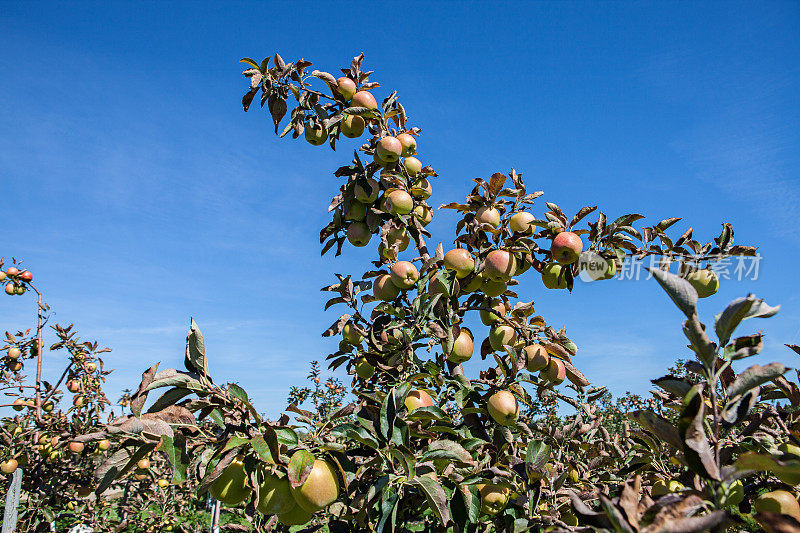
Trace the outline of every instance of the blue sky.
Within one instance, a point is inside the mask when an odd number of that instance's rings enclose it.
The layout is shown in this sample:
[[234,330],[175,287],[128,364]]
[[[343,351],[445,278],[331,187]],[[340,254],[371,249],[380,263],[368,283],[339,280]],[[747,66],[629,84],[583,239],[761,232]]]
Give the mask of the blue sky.
[[[24,258],[55,312],[53,322],[75,323],[84,336],[114,349],[104,360],[114,370],[107,388],[113,400],[125,386],[134,388],[149,362],[180,367],[190,315],[202,328],[217,381],[239,381],[268,415],[278,415],[290,386],[302,383],[310,363],[336,348],[320,334],[339,314],[321,311],[326,296],[317,289],[333,281],[332,272],[362,273],[374,251],[350,248],[345,257],[319,256],[318,231],[327,221],[326,206],[339,185],[331,172],[349,160],[356,142],[344,142],[337,153],[273,135],[266,113],[241,111],[240,99],[246,85],[238,59],[280,53],[287,61],[306,57],[318,68],[334,72],[363,50],[381,98],[396,88],[415,125],[421,126],[420,158],[438,169],[432,204],[464,199],[473,178],[516,167],[531,189],[541,189],[568,213],[596,203],[611,217],[630,212],[645,213],[652,224],[669,216],[684,217],[676,232],[693,225],[696,239],[711,240],[724,220],[734,223],[737,243],[758,245],[763,257],[758,281],[728,282],[700,308],[707,322],[733,298],[752,292],[783,308],[777,317],[744,326],[741,332],[767,331],[766,350],[755,362],[780,361],[795,366],[796,358],[782,343],[800,343],[800,235],[794,223],[800,213],[800,32],[800,5],[794,2],[428,3],[320,3],[324,16],[311,12],[311,3],[2,3],[0,22],[0,167],[5,199],[1,256]],[[653,280],[578,284],[574,293],[547,291],[530,275],[521,289],[554,326],[564,326],[580,348],[575,362],[596,384],[607,384],[615,394],[648,391],[650,381],[686,352],[679,313]],[[4,330],[32,326],[36,307],[30,298],[0,298]],[[454,215],[440,211],[431,225],[435,241],[452,242]],[[64,360],[57,352],[47,363],[50,373]],[[468,363],[467,372],[478,373],[480,360]]]

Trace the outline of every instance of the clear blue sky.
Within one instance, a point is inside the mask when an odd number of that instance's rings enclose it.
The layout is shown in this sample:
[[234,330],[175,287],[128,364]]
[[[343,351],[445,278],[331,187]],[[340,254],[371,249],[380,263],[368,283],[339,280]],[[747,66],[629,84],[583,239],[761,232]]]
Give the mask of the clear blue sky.
[[[610,216],[641,211],[652,224],[671,215],[686,218],[677,227],[694,226],[696,238],[716,237],[724,220],[734,223],[737,243],[758,245],[764,257],[758,281],[728,282],[701,307],[707,322],[733,298],[752,292],[784,307],[778,317],[746,325],[741,331],[767,330],[767,349],[754,362],[797,360],[782,343],[800,343],[800,235],[795,224],[800,212],[800,4],[795,2],[435,3],[330,3],[317,15],[307,3],[38,3],[0,1],[0,166],[4,195],[2,255],[24,258],[55,311],[54,322],[75,323],[84,336],[114,349],[105,359],[114,370],[107,390],[114,401],[123,387],[133,387],[150,361],[180,367],[190,315],[202,326],[216,379],[240,381],[267,413],[277,415],[291,385],[302,383],[312,359],[324,360],[335,344],[319,335],[339,315],[321,310],[332,271],[360,274],[374,251],[349,249],[345,258],[319,257],[318,231],[326,222],[328,200],[339,186],[331,171],[350,159],[355,142],[343,142],[338,153],[301,142],[274,138],[267,115],[256,109],[244,115],[239,102],[246,84],[238,58],[281,54],[287,61],[302,57],[333,73],[363,50],[382,97],[396,87],[415,124],[423,128],[419,157],[439,170],[432,204],[464,199],[473,179],[514,167],[568,213],[596,203]],[[546,291],[531,278],[522,287],[552,324],[565,327],[581,348],[575,362],[596,383],[609,385],[613,393],[644,392],[677,356],[686,356],[680,314],[654,281],[579,284],[573,293]],[[0,298],[4,330],[31,326],[35,310],[31,298]],[[443,212],[433,222],[434,241],[452,242],[454,216]],[[477,373],[480,361],[468,363],[467,372]]]

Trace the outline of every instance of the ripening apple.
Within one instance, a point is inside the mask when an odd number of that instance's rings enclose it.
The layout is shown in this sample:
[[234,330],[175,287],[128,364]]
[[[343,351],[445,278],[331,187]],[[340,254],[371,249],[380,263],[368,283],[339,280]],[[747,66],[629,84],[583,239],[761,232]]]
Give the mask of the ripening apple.
[[16,411],[22,411],[27,404],[27,401],[21,398],[16,398],[13,402],[12,408]]
[[52,401],[48,401],[42,404],[42,410],[45,412],[52,412],[54,408],[54,404]]
[[422,169],[422,163],[415,157],[408,156],[403,160],[403,165],[406,170],[411,177],[416,177]]
[[337,91],[342,97],[345,102],[347,102],[351,100],[357,91],[357,87],[355,82],[351,79],[343,76],[337,79],[337,83],[336,87]]
[[83,452],[83,451],[85,447],[83,443],[82,442],[70,441],[68,444],[68,448],[70,452],[77,454]]
[[487,296],[492,297],[496,297],[506,292],[507,286],[505,282],[492,280],[488,279],[484,276],[480,279],[484,279],[480,288],[480,290]]
[[527,361],[526,367],[529,372],[534,372],[542,370],[547,367],[550,361],[550,356],[542,345],[538,344],[533,344],[525,347],[524,349]]
[[148,458],[141,458],[137,463],[137,468],[141,470],[148,470],[150,467],[150,462]]
[[482,224],[488,224],[495,228],[499,227],[500,221],[500,215],[497,209],[487,206],[481,206],[477,211],[475,216],[477,221]]
[[352,99],[351,105],[354,107],[363,107],[373,111],[378,109],[378,105],[374,96],[368,91],[363,90],[355,93]]
[[407,157],[415,155],[417,150],[417,144],[416,139],[413,135],[406,133],[400,133],[397,137],[401,144],[402,148],[402,156]]
[[508,502],[510,491],[508,487],[503,485],[495,484],[480,484],[478,486],[481,502],[481,512],[486,515],[493,516],[504,510]]
[[222,472],[212,484],[209,490],[213,497],[223,503],[230,506],[235,506],[245,501],[250,495],[252,490],[247,484],[247,476],[244,466],[244,456],[237,456]]
[[15,295],[16,293],[16,287],[14,283],[10,282],[5,285],[5,290],[6,294],[11,295]]
[[512,233],[532,234],[534,226],[530,223],[536,219],[531,213],[525,212],[518,212],[513,215],[510,220],[509,227]]
[[26,290],[25,286],[21,285],[17,285],[15,288],[15,294],[18,295],[22,295],[24,294]]
[[74,406],[79,408],[85,405],[85,398],[81,395],[76,395],[73,399],[73,404]]
[[97,364],[94,362],[86,362],[84,366],[85,370],[89,373],[93,373],[97,368]]
[[305,126],[305,139],[311,144],[317,146],[322,144],[328,139],[328,129],[323,126],[321,122],[317,122],[313,124],[309,122]]
[[404,251],[408,246],[410,242],[410,237],[407,231],[403,226],[398,228],[393,228],[388,231],[386,237],[387,243],[392,247],[396,247],[400,251]]
[[366,204],[372,204],[377,198],[380,191],[380,187],[378,181],[372,178],[367,178],[367,187],[366,189],[357,181],[354,187],[354,197],[360,202]]
[[25,270],[21,272],[19,276],[21,280],[27,282],[31,282],[32,280],[32,273],[29,271]]
[[395,189],[387,192],[384,198],[385,206],[385,211],[395,215],[404,215],[410,213],[414,208],[412,196],[407,191],[400,189]]
[[550,251],[554,260],[561,264],[573,264],[578,258],[583,249],[583,244],[580,236],[572,232],[560,232],[554,239],[551,245]]
[[516,332],[514,328],[504,324],[492,326],[489,335],[490,344],[493,350],[498,351],[502,350],[503,345],[513,345],[516,340]]
[[387,136],[380,139],[375,149],[376,154],[380,157],[380,159],[388,163],[394,163],[398,161],[402,153],[402,146],[400,142],[397,138],[391,136]]
[[489,301],[485,306],[491,308],[494,312],[482,310],[479,313],[481,321],[484,325],[490,326],[496,323],[500,317],[505,316],[507,309],[505,303],[501,300],[496,298]]
[[390,269],[392,282],[400,289],[407,289],[413,287],[419,279],[419,273],[416,267],[410,261],[397,261]]
[[557,263],[549,263],[542,269],[542,280],[546,288],[551,289],[567,289],[567,284],[566,277],[562,272],[563,266]]
[[22,362],[17,360],[8,360],[7,362],[6,360],[6,365],[9,370],[13,372],[17,372],[21,370],[23,366]]
[[504,250],[492,250],[487,256],[484,263],[484,274],[487,279],[494,281],[508,282],[514,274],[516,270],[516,261],[514,255],[508,251]]
[[14,277],[18,275],[20,271],[15,267],[10,267],[6,270],[6,274],[11,277]]
[[367,245],[371,237],[371,233],[368,226],[363,222],[353,222],[348,227],[346,232],[348,241],[356,247],[363,247]]
[[425,390],[411,390],[408,394],[404,402],[405,406],[409,412],[421,407],[429,407],[433,405],[433,401],[430,395]]
[[5,271],[0,270],[0,281],[2,281],[6,279],[7,277],[7,273],[6,275]]
[[432,192],[432,188],[428,180],[424,178],[421,178],[414,183],[410,190],[413,197],[421,200],[427,199],[431,196]]
[[0,471],[5,474],[11,474],[15,472],[18,466],[18,461],[13,458],[3,461],[0,465]]
[[800,505],[792,493],[784,490],[776,490],[760,495],[755,501],[753,507],[756,512],[769,512],[778,513],[790,516],[800,521]]
[[104,451],[108,450],[111,446],[111,442],[107,439],[103,439],[97,442],[97,446],[99,450]]
[[355,201],[351,201],[347,206],[344,211],[344,216],[345,220],[350,221],[363,221],[366,215],[367,210],[367,206],[361,202]]
[[339,484],[335,469],[331,464],[324,460],[316,459],[310,472],[306,480],[300,487],[292,488],[291,491],[297,504],[305,510],[312,513],[322,509],[334,502],[338,498],[339,492]]
[[278,521],[287,526],[299,525],[303,525],[309,522],[312,518],[313,513],[308,512],[298,505],[294,505],[292,509],[285,513],[277,515]]
[[413,208],[413,214],[420,222],[424,226],[430,223],[432,219],[432,215],[431,208],[423,204],[419,204]]
[[541,371],[541,376],[557,386],[562,383],[566,376],[566,371],[564,363],[560,360],[554,357],[551,357],[546,368]]
[[358,138],[364,133],[366,124],[363,118],[357,115],[346,115],[340,122],[340,130],[343,135],[348,138]]
[[360,344],[363,340],[363,335],[357,331],[355,325],[351,322],[347,322],[344,326],[342,330],[342,338],[354,346]]
[[164,489],[168,487],[169,486],[169,482],[167,479],[163,478],[162,478],[157,481],[157,485],[161,488]]
[[464,278],[473,272],[475,263],[473,257],[466,249],[460,248],[449,250],[444,256],[443,263],[446,269],[455,271],[457,279],[462,279]]
[[505,426],[511,426],[516,424],[519,414],[519,409],[517,401],[513,394],[506,390],[500,390],[491,395],[487,402],[487,410],[494,421],[500,425]]
[[399,295],[400,290],[391,280],[391,276],[388,274],[382,274],[377,276],[373,282],[373,294],[375,298],[384,301],[392,301]]
[[719,288],[719,279],[716,273],[711,270],[703,269],[691,273],[686,276],[687,281],[695,288],[699,298],[706,298],[716,293]]
[[12,359],[16,359],[20,357],[21,353],[20,349],[16,347],[10,347],[7,353],[8,357]]
[[473,338],[468,329],[461,329],[455,340],[452,348],[448,356],[448,360],[453,363],[458,364],[469,360],[473,354]]
[[656,498],[671,493],[678,492],[685,488],[681,483],[676,480],[658,480],[653,485],[651,492],[652,497]]
[[371,378],[375,373],[375,367],[368,362],[363,356],[357,360],[355,367],[355,371],[357,376],[362,379],[367,380]]
[[81,387],[81,385],[79,381],[75,380],[69,380],[67,383],[67,388],[70,392],[75,393],[79,391]]
[[282,473],[270,473],[263,468],[260,484],[259,482],[259,500],[257,510],[265,515],[282,514],[289,512],[297,505],[291,493],[291,489],[287,475]]

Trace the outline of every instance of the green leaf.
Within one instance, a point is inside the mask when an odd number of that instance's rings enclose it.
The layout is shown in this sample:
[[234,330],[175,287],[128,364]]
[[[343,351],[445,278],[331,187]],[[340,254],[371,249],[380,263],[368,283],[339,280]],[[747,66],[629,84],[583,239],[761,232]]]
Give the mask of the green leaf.
[[291,456],[287,471],[288,477],[291,487],[298,488],[305,482],[313,467],[315,459],[313,454],[306,450],[298,450]]
[[784,374],[788,369],[782,364],[775,362],[764,366],[754,365],[748,368],[740,374],[728,389],[727,393],[729,398],[733,398],[757,386],[759,386]]
[[203,336],[194,320],[191,318],[190,327],[190,331],[187,337],[187,341],[185,363],[186,368],[191,372],[196,372],[205,379],[208,379],[208,368]]
[[720,474],[710,445],[707,438],[704,427],[705,411],[705,404],[702,392],[702,383],[694,386],[684,399],[678,426],[678,430],[683,442],[683,449],[686,460],[694,472],[705,478],[720,480]]
[[739,456],[734,465],[739,471],[767,471],[771,472],[783,482],[792,485],[800,484],[800,460],[789,460],[787,461],[779,460],[772,456],[764,454],[759,454],[755,452],[745,452]]
[[744,298],[738,298],[734,300],[719,314],[715,316],[715,329],[721,345],[727,344],[734,331],[743,320],[750,318],[767,318],[775,315],[780,310],[780,305],[773,307],[766,304],[763,299],[758,299],[752,294]]
[[531,441],[527,447],[525,460],[526,464],[526,469],[530,478],[535,479],[539,479],[543,476],[545,466],[549,459],[551,454],[551,447],[543,441]]
[[161,449],[167,456],[173,468],[173,474],[172,481],[177,484],[184,483],[187,479],[187,469],[191,459],[188,455],[186,449],[186,440],[184,434],[177,432],[173,437],[163,436],[162,439]]
[[411,480],[411,483],[420,487],[423,491],[431,508],[439,519],[444,527],[450,522],[450,511],[447,504],[448,498],[442,486],[435,480],[430,477],[424,476],[418,476]]
[[680,310],[689,318],[694,314],[698,298],[697,293],[693,286],[686,280],[672,273],[655,268],[648,268],[648,270],[667,293]]

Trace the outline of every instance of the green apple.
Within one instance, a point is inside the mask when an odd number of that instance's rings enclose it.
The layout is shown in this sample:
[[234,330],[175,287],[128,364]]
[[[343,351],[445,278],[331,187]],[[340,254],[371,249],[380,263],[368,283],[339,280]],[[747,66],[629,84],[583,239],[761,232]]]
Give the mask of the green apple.
[[534,227],[531,223],[536,219],[533,215],[527,212],[518,212],[513,215],[510,220],[509,227],[512,233],[531,234],[533,231]]
[[705,269],[692,272],[686,276],[687,281],[695,288],[699,298],[706,298],[716,293],[719,288],[719,279],[716,273],[710,270]]
[[431,208],[423,204],[419,204],[413,208],[413,214],[420,222],[424,226],[430,223],[432,219],[432,215]]
[[563,266],[557,263],[550,263],[545,265],[542,271],[542,279],[546,288],[551,289],[567,289],[567,284],[566,277],[562,272]]
[[473,338],[468,329],[461,329],[455,340],[452,348],[448,356],[448,360],[453,363],[458,364],[469,360],[473,354]]
[[491,395],[487,402],[487,410],[494,421],[498,424],[504,426],[511,426],[516,424],[519,414],[519,409],[517,401],[513,394],[506,390],[500,390]]
[[380,191],[380,187],[378,181],[372,178],[367,178],[367,185],[365,189],[359,182],[356,182],[353,192],[356,200],[365,204],[372,204],[377,198]]
[[235,506],[240,504],[249,498],[252,489],[247,485],[247,476],[244,467],[244,458],[238,455],[222,472],[220,476],[213,482],[210,488],[211,495],[216,499],[229,506]]
[[338,498],[339,492],[339,484],[335,469],[331,464],[324,460],[316,459],[313,464],[311,471],[305,481],[300,487],[292,488],[291,491],[297,504],[306,511],[312,513],[322,509],[334,502]]
[[352,322],[347,322],[344,326],[342,330],[342,338],[352,345],[356,345],[360,344],[363,340],[363,334],[359,333],[355,326]]
[[800,505],[792,493],[784,490],[776,490],[760,495],[755,501],[753,507],[756,512],[769,512],[778,513],[790,516],[800,521]]
[[480,288],[483,293],[487,296],[492,297],[496,297],[501,295],[506,292],[507,286],[505,282],[492,280],[482,277],[483,282]]
[[358,138],[364,133],[366,125],[365,121],[361,116],[355,115],[346,115],[340,122],[340,130],[345,137],[350,138]]
[[374,279],[373,286],[373,296],[378,299],[384,301],[392,301],[399,295],[400,290],[391,280],[391,276],[388,274],[381,274]]
[[313,124],[309,122],[305,126],[305,139],[311,144],[317,146],[325,143],[328,137],[328,130],[323,126],[321,122],[317,122]]
[[500,215],[497,209],[487,206],[481,206],[477,211],[475,216],[477,221],[482,224],[488,224],[495,228],[499,227],[500,221]]
[[371,237],[371,233],[368,226],[363,222],[352,222],[348,227],[346,232],[348,241],[356,247],[363,247],[367,245]]
[[367,380],[371,378],[375,373],[375,367],[368,362],[365,357],[360,357],[357,361],[355,367],[355,371],[357,376],[362,379]]
[[[403,165],[407,172],[412,178],[417,176],[422,168],[422,163],[415,157],[408,156],[403,160]],[[430,196],[430,193],[427,195]]]
[[288,477],[283,473],[270,473],[264,468],[261,473],[261,480],[259,484],[259,500],[257,510],[265,515],[282,514],[289,512],[297,505],[292,495]]
[[400,189],[395,189],[387,192],[384,198],[384,210],[395,215],[404,215],[412,212],[414,206],[413,199],[407,191]]
[[676,480],[658,480],[653,485],[651,492],[652,498],[657,498],[667,494],[682,491],[685,487],[681,483]]
[[486,515],[492,516],[496,515],[504,510],[509,500],[510,491],[508,487],[504,485],[492,484],[479,484],[478,486],[481,502],[481,512]]
[[294,507],[288,512],[278,515],[278,521],[287,526],[302,525],[306,524],[312,519],[313,513],[308,512],[298,505],[294,505]]
[[514,328],[504,324],[493,326],[490,331],[489,338],[490,344],[493,350],[498,351],[502,350],[504,345],[508,345],[513,346],[516,340],[516,332]]
[[481,321],[484,325],[490,326],[496,323],[501,316],[505,316],[507,309],[505,304],[501,299],[494,298],[485,304],[485,306],[491,308],[494,312],[482,310],[479,313]]
[[350,221],[363,221],[366,215],[367,207],[366,205],[360,202],[356,201],[351,201],[347,206],[344,211],[344,216],[345,220]]

